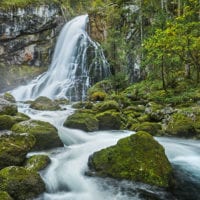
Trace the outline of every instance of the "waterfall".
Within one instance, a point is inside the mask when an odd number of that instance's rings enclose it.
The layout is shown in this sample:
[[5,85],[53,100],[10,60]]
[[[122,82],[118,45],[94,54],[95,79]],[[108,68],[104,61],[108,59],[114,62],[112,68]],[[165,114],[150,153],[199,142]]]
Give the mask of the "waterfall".
[[88,15],[82,15],[84,16],[79,16],[68,22],[63,28],[57,41],[53,57],[52,62],[47,72],[39,76],[27,85],[19,87],[11,92],[17,100],[29,100],[37,98],[39,96],[46,96],[53,99],[58,98],[67,98],[73,101],[81,100],[85,99],[87,90],[92,84],[101,80],[110,75],[109,65],[106,60],[102,50],[99,44],[91,40],[89,36],[86,31],[88,20]]

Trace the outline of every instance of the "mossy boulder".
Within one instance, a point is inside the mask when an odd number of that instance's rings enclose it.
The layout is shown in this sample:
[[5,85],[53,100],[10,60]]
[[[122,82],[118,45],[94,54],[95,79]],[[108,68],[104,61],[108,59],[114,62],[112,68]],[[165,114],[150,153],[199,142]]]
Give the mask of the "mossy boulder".
[[22,133],[24,134],[19,134],[11,133],[8,135],[9,134],[1,135],[0,138],[0,169],[1,169],[8,166],[15,165],[20,165],[24,162],[26,158],[26,154],[32,149],[35,144],[35,140],[34,136],[28,134]]
[[55,99],[55,101],[54,102],[59,105],[67,105],[71,102],[67,99],[65,98],[58,98],[60,99]]
[[77,102],[72,105],[73,108],[78,109],[92,109],[93,107],[93,103],[89,101],[80,101],[82,102]]
[[64,126],[70,128],[79,129],[81,130],[90,132],[91,131],[97,131],[99,126],[98,121],[94,114],[87,112],[85,112],[77,111],[66,119],[64,123]]
[[12,126],[16,123],[17,123],[28,120],[31,118],[26,115],[22,113],[18,113],[14,116],[6,115],[0,115],[0,130],[10,130]]
[[149,133],[154,136],[156,135],[160,135],[161,131],[162,131],[162,127],[161,124],[157,123],[149,122],[144,122],[142,123],[137,123],[132,125],[130,129],[130,130],[137,131],[145,131]]
[[49,149],[57,147],[63,146],[63,144],[60,139],[58,135],[57,129],[52,125],[50,123],[37,120],[27,120],[29,121],[25,121],[15,124],[11,129],[11,130],[17,133],[23,133],[25,132],[34,135],[35,139],[36,137],[36,142],[33,149],[36,150],[42,150]]
[[13,200],[13,197],[12,199],[8,193],[4,191],[0,191],[0,199],[3,200]]
[[199,122],[196,121],[186,115],[182,113],[176,113],[171,116],[168,125],[167,123],[166,132],[170,135],[177,136],[188,137],[192,137],[196,135],[197,133],[195,129],[196,125],[196,123],[200,123],[200,119]]
[[0,172],[0,190],[6,191],[13,199],[18,200],[25,200],[32,199],[40,194],[45,191],[45,185],[43,181],[37,172],[30,171],[22,167],[11,166],[3,169]]
[[98,92],[93,92],[89,97],[90,100],[93,101],[104,101],[105,97],[106,99],[107,94],[106,93],[101,91],[96,91]]
[[4,92],[3,98],[8,101],[14,103],[16,103],[16,101],[14,97],[14,95],[13,97],[10,93],[6,92],[5,94]]
[[17,114],[17,106],[14,104],[2,98],[0,98],[0,115],[9,115],[13,116]]
[[15,120],[13,119],[14,118],[8,115],[0,115],[0,130],[8,130],[15,124]]
[[94,111],[99,112],[103,112],[109,110],[114,110],[119,111],[120,109],[119,105],[116,101],[112,100],[107,100],[109,101],[100,102],[96,104],[95,105],[93,109]]
[[33,156],[32,156],[26,161],[25,168],[29,170],[36,171],[36,172],[42,170],[48,166],[49,163],[50,165],[50,161],[51,162],[49,157],[46,155],[35,155]]
[[30,117],[22,113],[18,112],[15,116],[14,115],[12,119],[16,122],[15,123],[23,122],[21,121],[26,121],[30,119]]
[[139,132],[128,137],[123,139],[119,140],[116,145],[107,148],[94,153],[89,159],[89,163],[88,164],[91,170],[98,176],[106,176],[119,179],[126,179],[145,183],[162,187],[169,187],[172,176],[172,168],[165,154],[164,149],[149,133],[143,131],[139,131]]
[[31,102],[30,107],[31,108],[38,110],[48,110],[52,111],[59,110],[61,109],[58,103],[46,97],[42,96],[39,97],[34,101]]
[[103,112],[96,115],[97,118],[99,122],[99,130],[119,130],[121,126],[121,120],[120,113],[115,111],[116,110],[110,110]]

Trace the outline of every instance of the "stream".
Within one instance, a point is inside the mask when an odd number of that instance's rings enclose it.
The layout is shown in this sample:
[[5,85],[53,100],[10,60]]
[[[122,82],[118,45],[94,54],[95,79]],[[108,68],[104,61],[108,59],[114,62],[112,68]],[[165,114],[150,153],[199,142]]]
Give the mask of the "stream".
[[46,184],[47,192],[41,195],[37,200],[95,200],[122,200],[138,200],[142,199],[169,200],[200,200],[200,145],[198,141],[174,138],[160,137],[155,137],[164,147],[167,155],[174,168],[176,178],[178,182],[177,187],[172,194],[159,188],[139,183],[135,183],[127,181],[122,181],[105,178],[91,177],[84,174],[88,171],[87,163],[88,158],[92,153],[106,147],[116,144],[118,140],[134,133],[129,131],[101,131],[89,133],[78,130],[65,128],[62,125],[67,116],[73,113],[74,109],[72,109],[70,105],[65,107],[66,110],[60,111],[37,111],[29,108],[27,104],[20,103],[19,106],[19,111],[28,115],[34,119],[46,121],[51,123],[58,129],[59,135],[64,144],[64,148],[58,148],[43,152],[34,152],[29,154],[29,156],[35,154],[45,154],[49,156],[51,160],[51,164],[46,170],[41,171],[41,175]]

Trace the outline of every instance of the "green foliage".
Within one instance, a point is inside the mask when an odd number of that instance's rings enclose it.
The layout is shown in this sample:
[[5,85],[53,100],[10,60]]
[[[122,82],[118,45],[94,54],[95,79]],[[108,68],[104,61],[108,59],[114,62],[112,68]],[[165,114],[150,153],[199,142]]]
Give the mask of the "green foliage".
[[3,8],[18,7],[24,7],[30,5],[40,5],[46,3],[51,3],[51,2],[55,3],[59,3],[59,0],[49,0],[51,1],[47,0],[11,0],[13,1],[5,0],[1,0],[0,4],[0,8],[1,8],[5,9]]
[[[148,77],[155,79],[155,78],[163,80],[163,88],[166,89],[166,87],[173,87],[177,80],[184,78],[184,72],[186,78],[195,78],[197,83],[200,81],[199,57],[200,53],[200,36],[199,32],[200,26],[199,21],[195,14],[199,12],[198,0],[189,1],[184,8],[183,14],[175,18],[166,21],[165,27],[155,29],[154,35],[153,35],[146,39],[143,44],[145,55],[143,64],[146,70],[148,70]],[[194,76],[194,70],[196,73],[196,79]]]

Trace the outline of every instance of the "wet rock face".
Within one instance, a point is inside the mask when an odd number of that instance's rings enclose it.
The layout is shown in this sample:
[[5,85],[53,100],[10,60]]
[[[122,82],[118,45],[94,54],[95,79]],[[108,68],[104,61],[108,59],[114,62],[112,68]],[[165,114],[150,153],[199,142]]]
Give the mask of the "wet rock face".
[[57,36],[64,22],[61,13],[59,6],[55,4],[47,4],[49,5],[31,6],[23,8],[12,8],[8,10],[4,10],[0,9],[0,62],[11,65],[19,65],[24,64],[38,66],[44,66],[49,64],[50,60],[50,56],[52,52],[55,42],[55,36]]

